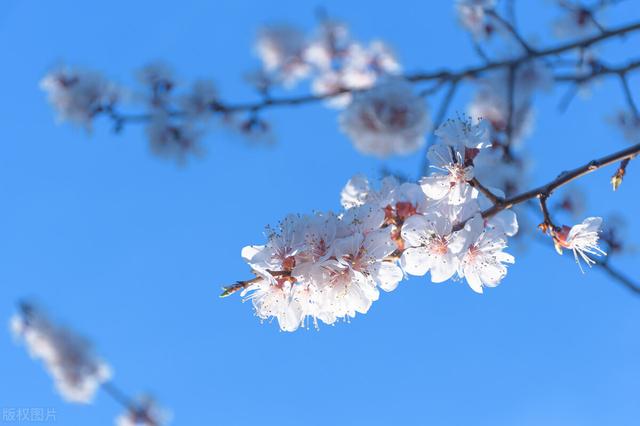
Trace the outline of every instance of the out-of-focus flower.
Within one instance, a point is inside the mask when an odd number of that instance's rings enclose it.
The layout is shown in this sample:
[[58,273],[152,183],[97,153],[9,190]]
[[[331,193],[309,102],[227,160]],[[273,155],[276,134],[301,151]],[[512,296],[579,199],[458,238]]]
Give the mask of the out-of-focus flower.
[[176,82],[173,71],[168,65],[162,62],[154,62],[145,66],[138,71],[137,76],[139,81],[148,92],[144,95],[147,101],[152,107],[157,108],[164,107],[170,100],[170,96],[176,85]]
[[631,111],[619,111],[615,116],[609,119],[610,122],[622,132],[624,139],[631,143],[636,143],[640,142],[640,117],[635,116]]
[[583,6],[578,4],[563,8],[562,16],[552,23],[552,27],[554,35],[559,38],[575,38],[593,35],[598,29],[591,11]]
[[182,98],[182,105],[186,114],[193,118],[200,118],[207,117],[212,112],[212,104],[217,100],[218,94],[213,82],[206,80],[199,80],[194,83],[190,92]]
[[54,323],[39,309],[30,304],[21,304],[20,312],[12,317],[10,325],[14,336],[24,342],[31,356],[42,361],[45,367],[54,380],[56,388],[63,398],[68,402],[81,403],[90,403],[101,384],[109,380],[112,374],[109,366],[95,355],[91,343],[69,329]]
[[496,0],[457,0],[455,5],[457,14],[460,24],[472,34],[476,39],[482,39],[491,35],[495,30],[495,24],[490,16],[485,12],[495,7]]
[[256,50],[261,60],[266,71],[273,73],[286,85],[290,86],[294,84],[299,80],[307,76],[311,70],[311,68],[304,58],[307,42],[303,33],[298,29],[289,25],[280,24],[263,27],[259,32],[256,44]]
[[169,114],[163,111],[157,111],[153,116],[146,129],[147,136],[149,141],[152,152],[160,156],[168,158],[172,158],[180,162],[184,162],[189,154],[199,155],[202,149],[199,145],[200,133],[191,122],[177,123],[173,123]]
[[423,99],[413,93],[411,86],[402,80],[391,79],[379,84],[370,90],[357,94],[351,104],[340,116],[340,125],[342,129],[350,138],[358,150],[364,153],[384,157],[395,154],[407,154],[418,149],[425,142],[425,134],[430,124],[426,106]]
[[548,66],[539,60],[526,61],[518,67],[514,76],[512,97],[510,96],[509,83],[509,70],[503,70],[493,71],[478,81],[478,89],[474,98],[468,108],[469,116],[486,120],[491,124],[494,133],[503,133],[507,131],[507,124],[511,110],[511,124],[510,128],[512,145],[517,144],[532,131],[534,120],[534,113],[531,106],[533,97],[536,92],[548,90],[552,85],[553,77]]
[[147,396],[142,396],[136,401],[135,406],[131,407],[123,413],[117,417],[115,422],[116,426],[161,426],[169,424],[171,415],[165,409],[157,405],[156,401],[154,399]]
[[119,91],[114,84],[108,81],[100,74],[96,72],[73,69],[65,67],[49,73],[41,80],[40,87],[48,93],[49,102],[56,110],[60,121],[68,120],[75,123],[89,128],[95,115],[100,112],[113,106],[119,97]]

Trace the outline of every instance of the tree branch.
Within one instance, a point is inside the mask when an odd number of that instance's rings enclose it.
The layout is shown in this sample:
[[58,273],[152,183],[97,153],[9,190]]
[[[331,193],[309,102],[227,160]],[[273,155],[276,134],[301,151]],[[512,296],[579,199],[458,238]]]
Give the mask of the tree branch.
[[[572,170],[561,173],[557,178],[541,186],[515,196],[506,199],[499,203],[497,203],[482,212],[483,219],[489,218],[504,210],[532,199],[544,196],[548,197],[556,189],[567,184],[576,179],[616,162],[632,158],[640,153],[640,143],[628,148],[600,158],[592,161],[582,166]],[[457,231],[463,228],[465,223],[464,222],[457,224],[452,231]]]
[[[449,107],[455,94],[458,84],[458,80],[452,80],[444,97],[439,109],[433,122],[433,130],[437,129],[443,121],[446,116]],[[427,156],[427,153],[430,147],[433,143],[435,139],[435,132],[431,131],[425,147],[425,151],[422,157],[422,161],[420,171],[422,176],[426,175],[428,171],[429,163]]]

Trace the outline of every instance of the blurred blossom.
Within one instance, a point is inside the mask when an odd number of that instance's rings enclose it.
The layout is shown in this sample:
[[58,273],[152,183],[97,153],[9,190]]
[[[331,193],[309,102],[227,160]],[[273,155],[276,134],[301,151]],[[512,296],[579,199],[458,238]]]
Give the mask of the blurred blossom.
[[149,92],[145,94],[152,107],[164,107],[170,100],[170,94],[175,87],[176,83],[173,71],[167,64],[160,62],[156,62],[147,65],[138,71],[138,80]]
[[16,338],[23,341],[32,357],[40,360],[53,378],[58,391],[66,401],[77,403],[91,403],[100,385],[110,379],[112,374],[109,366],[95,355],[91,344],[87,340],[68,329],[52,322],[42,311],[30,304],[21,304],[19,313],[13,316],[11,320],[11,330]]
[[146,129],[147,136],[149,141],[152,152],[160,156],[174,159],[181,163],[185,161],[189,154],[197,155],[201,154],[202,149],[199,145],[201,133],[192,121],[184,121],[174,123],[169,114],[163,111],[159,111],[153,115]]
[[490,149],[482,150],[474,159],[474,168],[476,178],[486,186],[492,188],[499,189],[508,196],[514,195],[522,190],[527,186],[529,173],[531,168],[530,156],[526,155],[519,155],[518,158],[505,158],[504,152],[502,148],[498,146]]
[[48,95],[49,102],[56,110],[60,121],[67,120],[89,128],[95,115],[106,108],[111,108],[118,99],[119,92],[115,85],[107,80],[98,72],[80,70],[64,67],[47,74],[40,82],[40,86]]
[[207,118],[211,113],[211,106],[217,99],[218,95],[214,83],[208,80],[199,80],[194,83],[190,92],[182,97],[181,102],[185,112],[189,116],[193,118]]
[[487,15],[486,10],[495,8],[496,0],[457,0],[455,4],[458,19],[461,25],[477,39],[482,39],[491,35],[495,29],[495,25],[491,16]]
[[[340,62],[336,64],[330,69],[319,72],[312,83],[313,93],[321,96],[334,93],[342,89],[364,89],[373,86],[380,77],[388,75],[397,74],[401,68],[394,54],[389,47],[379,41],[374,41],[367,47],[355,42],[350,44],[342,53]],[[329,106],[341,108],[347,105],[352,99],[352,93],[346,93],[332,98],[328,102]]]
[[117,417],[115,422],[116,426],[158,426],[169,425],[171,415],[163,408],[157,405],[155,400],[147,396],[139,397],[135,406],[129,409]]
[[534,94],[540,91],[547,91],[552,87],[553,77],[550,69],[543,61],[533,60],[521,64],[516,70],[513,85],[512,98],[510,98],[509,83],[509,71],[505,69],[493,71],[478,80],[478,88],[475,96],[468,108],[468,113],[473,117],[489,120],[495,132],[506,132],[509,115],[509,103],[513,101],[511,120],[511,143],[516,144],[529,135],[533,128],[535,116],[531,106]]
[[576,219],[583,216],[587,206],[587,198],[585,193],[580,186],[574,184],[566,185],[558,198],[557,196],[556,202],[554,206],[568,213]]
[[311,69],[304,59],[304,53],[307,45],[304,34],[301,30],[292,26],[283,24],[263,27],[259,32],[256,44],[256,50],[261,60],[266,71],[276,74],[283,82],[286,86],[290,86],[294,84],[299,80],[307,76]]
[[425,135],[430,125],[430,121],[424,100],[415,94],[411,85],[401,79],[387,79],[368,91],[357,93],[349,106],[339,117],[341,129],[348,135],[358,150],[364,153],[384,157],[396,154],[408,154],[418,149],[425,141]]
[[609,122],[613,124],[621,132],[624,139],[633,144],[640,142],[640,117],[635,115],[632,111],[621,110],[615,115],[609,119]]
[[583,37],[593,35],[599,30],[595,23],[590,10],[579,4],[567,4],[562,9],[562,16],[552,22],[552,29],[555,36],[562,39]]

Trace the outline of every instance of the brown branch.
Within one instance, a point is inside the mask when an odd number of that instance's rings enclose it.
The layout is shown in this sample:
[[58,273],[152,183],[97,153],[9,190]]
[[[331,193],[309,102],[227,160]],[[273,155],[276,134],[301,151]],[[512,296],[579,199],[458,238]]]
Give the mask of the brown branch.
[[[461,80],[475,77],[485,72],[497,69],[514,66],[532,59],[556,55],[580,48],[585,48],[606,40],[640,30],[640,22],[605,31],[600,34],[576,41],[540,50],[533,51],[513,59],[489,62],[483,65],[465,68],[457,71],[445,70],[421,73],[406,74],[404,78],[411,82],[416,82],[436,80]],[[296,97],[271,98],[263,101],[233,104],[217,103],[211,106],[213,111],[222,112],[236,112],[256,110],[280,106],[292,106],[322,101],[347,93],[355,93],[363,89],[345,89],[323,95],[308,95]]]
[[640,68],[640,60],[634,60],[625,65],[616,67],[605,66],[601,64],[590,72],[585,74],[580,74],[574,75],[570,74],[558,75],[554,77],[555,81],[560,82],[565,82],[581,84],[601,76],[612,75],[621,75],[623,76],[632,71]]
[[[543,196],[549,197],[554,190],[567,184],[572,181],[606,166],[628,158],[632,158],[640,153],[640,143],[628,148],[600,158],[592,161],[582,166],[572,170],[561,173],[557,178],[541,186],[515,196],[506,199],[501,203],[495,204],[481,213],[484,218],[489,218],[495,215],[501,211],[535,198]],[[464,227],[465,222],[461,222],[454,227],[453,231],[458,231]]]
[[612,267],[610,265],[608,260],[604,261],[597,260],[595,264],[599,267],[608,275],[615,280],[623,285],[628,289],[633,292],[640,295],[640,284],[634,282],[628,277]]
[[637,106],[636,105],[628,83],[626,72],[620,73],[619,76],[625,98],[630,109],[633,115],[636,120],[640,119],[640,114]]
[[[458,86],[458,80],[452,80],[450,84],[433,122],[433,130],[437,129],[443,121],[446,116],[449,107],[452,101]],[[429,163],[427,156],[427,153],[430,147],[433,143],[435,139],[435,132],[431,131],[425,147],[425,151],[422,157],[422,161],[420,170],[422,176],[426,175],[428,171]]]
[[622,160],[618,168],[612,177],[610,181],[612,185],[614,191],[616,191],[622,183],[624,176],[626,173],[626,169],[631,158],[626,158]]
[[219,297],[224,298],[229,296],[237,292],[245,289],[254,283],[258,282],[263,278],[257,276],[251,279],[244,281],[239,281],[232,285],[223,287],[223,291]]
[[478,181],[475,177],[467,182],[471,185],[471,186],[475,188],[489,199],[494,205],[498,204],[502,204],[504,202],[504,198],[500,197],[496,195]]
[[[544,49],[528,51],[524,54],[515,58],[499,61],[490,61],[478,66],[469,67],[458,70],[443,70],[428,72],[409,73],[402,76],[408,81],[414,83],[429,81],[437,81],[441,84],[452,83],[458,83],[463,80],[475,78],[483,73],[497,69],[517,67],[521,63],[537,58],[553,56],[577,49],[582,49],[609,39],[622,36],[640,30],[640,21],[604,31],[599,34],[576,41],[562,44]],[[275,98],[267,97],[259,101],[242,103],[228,103],[221,101],[212,102],[209,106],[210,111],[214,113],[227,114],[241,112],[249,112],[256,113],[262,110],[277,107],[288,107],[321,102],[348,93],[357,93],[367,89],[355,89],[343,88],[337,91],[321,95],[308,94],[300,96]],[[115,130],[120,131],[126,123],[135,122],[145,122],[151,119],[152,114],[127,114],[119,112],[110,105],[96,111],[96,115],[105,114],[113,121]],[[184,111],[170,111],[169,115],[173,117],[180,117],[185,115]],[[575,81],[576,76],[559,76],[558,80],[563,81],[569,80]]]
[[539,194],[538,198],[540,206],[543,216],[543,221],[540,227],[544,233],[550,232],[552,236],[558,227],[554,224],[551,218],[549,210],[547,205],[547,201],[550,194],[545,193],[543,194]]
[[[636,283],[630,278],[625,275],[610,265],[610,259],[608,256],[605,260],[597,259],[593,259],[595,263],[593,264],[601,270],[607,275],[615,281],[619,283],[634,293],[640,295],[640,283]],[[540,238],[534,238],[535,241],[543,245],[547,246],[547,241]],[[574,258],[566,258],[572,260]]]
[[503,26],[528,54],[534,53],[534,51],[519,33],[513,26],[513,25],[503,18],[497,13],[493,10],[487,10],[486,12],[488,16],[490,16]]

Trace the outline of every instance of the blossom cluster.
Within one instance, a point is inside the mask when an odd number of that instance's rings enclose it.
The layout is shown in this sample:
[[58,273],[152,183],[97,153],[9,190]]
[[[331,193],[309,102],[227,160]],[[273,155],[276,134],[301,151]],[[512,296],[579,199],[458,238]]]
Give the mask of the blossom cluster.
[[[178,94],[176,90],[178,83],[170,68],[160,62],[146,66],[138,72],[139,85],[135,91],[128,90],[108,80],[100,74],[94,71],[64,67],[51,71],[42,80],[40,86],[47,93],[51,104],[57,112],[60,121],[69,121],[90,130],[96,117],[101,114],[109,116],[114,122],[115,130],[119,131],[127,120],[145,122],[150,149],[158,155],[175,159],[180,162],[184,161],[188,155],[199,155],[202,151],[199,141],[209,118],[213,115],[212,106],[217,98],[217,92],[212,82],[205,80],[197,80],[190,89]],[[118,108],[134,103],[144,105],[146,114],[123,115]]]
[[87,340],[68,329],[52,322],[42,311],[32,305],[22,304],[20,312],[12,317],[10,324],[13,334],[25,343],[31,356],[42,361],[49,373],[53,378],[57,389],[65,400],[76,403],[90,403],[101,384],[109,380],[112,374],[109,366],[95,355],[91,345]]
[[441,141],[430,148],[429,155],[434,171],[418,183],[400,182],[391,176],[383,179],[379,189],[373,188],[364,176],[354,176],[342,191],[341,200],[344,210],[339,213],[317,213],[310,215],[288,215],[276,229],[269,230],[267,244],[244,247],[241,254],[257,277],[245,283],[243,296],[252,301],[257,316],[264,320],[276,318],[282,330],[292,331],[311,322],[317,326],[319,320],[328,324],[366,313],[379,296],[379,289],[392,292],[406,275],[424,276],[428,273],[432,282],[442,282],[452,279],[464,279],[474,291],[481,293],[484,287],[497,286],[506,274],[506,265],[515,261],[505,250],[508,238],[516,233],[518,228],[516,215],[508,209],[488,219],[481,217],[481,210],[491,204],[470,183],[474,175],[473,161],[480,151],[487,149],[489,132],[485,121],[475,125],[469,120],[450,120],[436,131]]
[[49,101],[58,113],[58,120],[63,121],[67,120],[82,126],[90,128],[95,115],[104,110],[112,107],[122,95],[116,85],[110,82],[97,72],[71,69],[66,67],[62,67],[47,74],[40,82],[40,87],[48,93]]
[[[260,82],[259,86],[262,90],[271,85],[280,83],[287,87],[291,87],[302,79],[310,78],[313,93],[321,96],[338,94],[343,91],[371,87],[379,77],[399,73],[400,66],[392,50],[382,41],[375,40],[368,44],[364,44],[352,38],[348,28],[344,23],[324,17],[314,33],[309,37],[300,29],[284,24],[266,26],[259,31],[256,43],[256,50],[262,62],[262,70],[253,79]],[[351,99],[351,93],[344,93],[338,96],[332,96],[328,101],[329,105],[336,107],[345,107]]]

